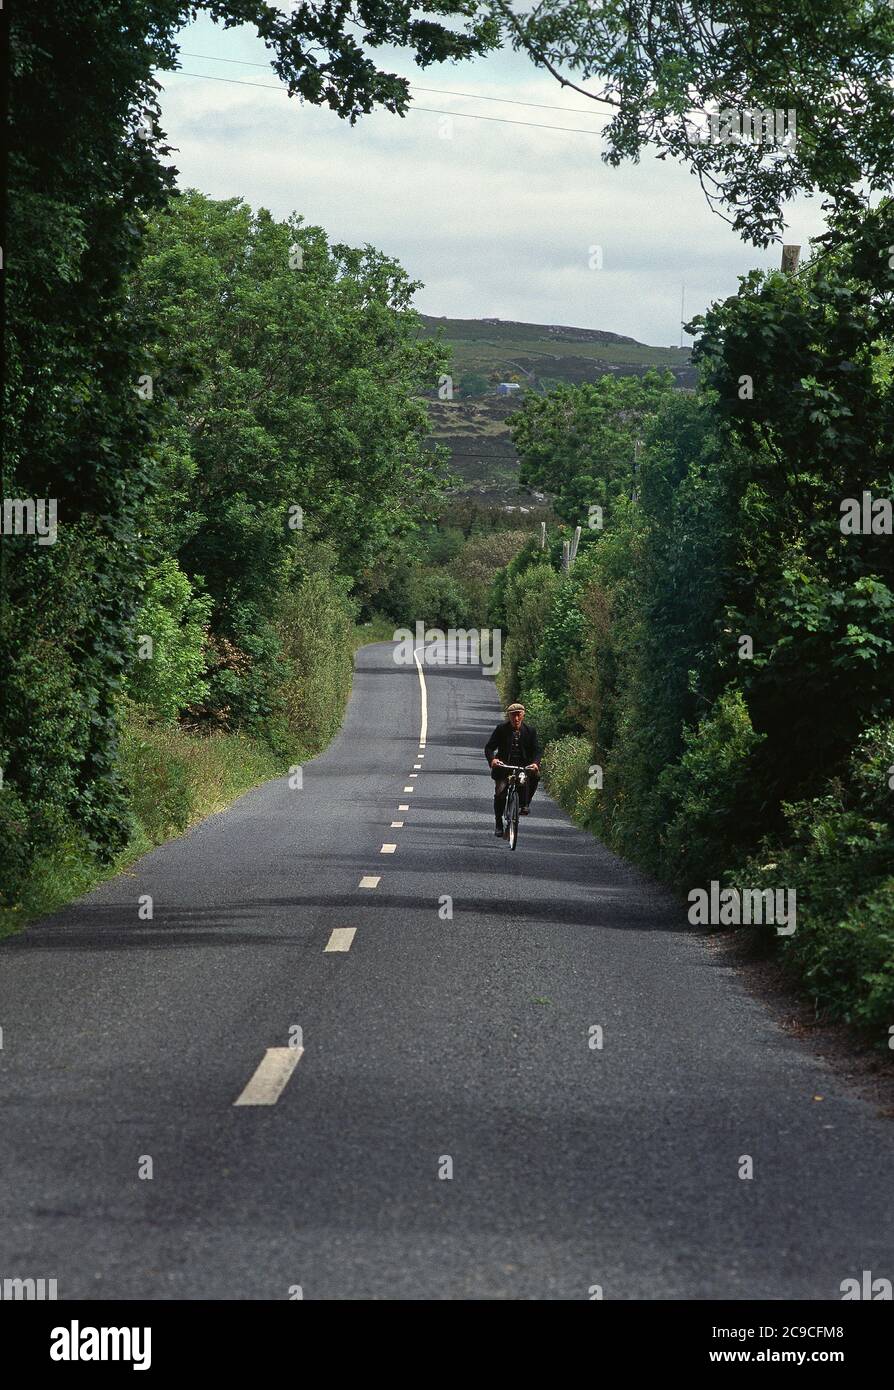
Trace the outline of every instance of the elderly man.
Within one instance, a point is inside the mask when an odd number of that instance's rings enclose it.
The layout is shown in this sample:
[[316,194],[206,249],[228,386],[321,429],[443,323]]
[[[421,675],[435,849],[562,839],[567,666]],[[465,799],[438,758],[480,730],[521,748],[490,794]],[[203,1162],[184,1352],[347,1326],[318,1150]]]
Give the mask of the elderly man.
[[524,801],[519,813],[526,816],[539,780],[542,751],[536,729],[524,722],[525,707],[518,702],[508,705],[506,721],[497,725],[484,750],[491,769],[491,775],[495,783],[494,808],[496,824],[495,835],[503,836],[502,819],[507,795],[508,783],[503,766],[525,766],[530,773],[522,789]]

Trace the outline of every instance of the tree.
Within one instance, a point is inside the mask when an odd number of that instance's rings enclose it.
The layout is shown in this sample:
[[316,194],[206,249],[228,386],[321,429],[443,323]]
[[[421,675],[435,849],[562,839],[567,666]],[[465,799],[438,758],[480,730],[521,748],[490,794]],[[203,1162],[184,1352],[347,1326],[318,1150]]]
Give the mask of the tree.
[[603,376],[599,381],[578,386],[562,385],[545,396],[528,395],[523,407],[512,416],[510,425],[513,441],[520,457],[519,484],[542,489],[553,495],[556,514],[567,522],[589,526],[592,506],[605,507],[620,495],[633,490],[637,453],[641,444],[646,421],[673,389],[672,375],[651,372],[640,378]]
[[725,586],[730,623],[753,638],[755,659],[738,663],[755,727],[766,733],[767,782],[790,796],[807,792],[848,758],[864,725],[890,712],[894,665],[894,554],[890,536],[876,531],[848,534],[841,524],[845,500],[894,494],[894,394],[892,390],[894,202],[886,200],[868,215],[838,214],[813,258],[797,276],[754,273],[743,279],[739,292],[693,322],[701,337],[694,353],[740,461],[737,481],[740,560],[734,582]]
[[[520,663],[522,676],[555,700],[563,693],[562,662],[571,713],[593,740],[595,762],[606,768],[597,821],[615,848],[680,882],[691,882],[699,864],[708,878],[756,853],[764,835],[784,840],[790,806],[817,797],[840,799],[861,739],[889,739],[894,681],[894,550],[884,508],[865,514],[865,498],[889,501],[894,495],[894,266],[894,203],[885,200],[869,214],[841,213],[798,275],[756,272],[743,278],[739,291],[694,322],[702,387],[696,396],[668,393],[644,422],[636,505],[619,494],[595,543],[582,549],[569,578],[581,626],[557,598],[539,624],[536,650]],[[572,491],[591,452],[580,444],[580,415],[568,395],[532,417],[531,451],[539,471]],[[509,599],[512,565],[501,588],[512,654],[519,620]],[[856,510],[864,516],[859,529],[842,523]],[[887,776],[876,803],[890,807]]]
[[[493,9],[511,42],[562,84],[607,108],[605,161],[615,166],[650,146],[685,163],[698,178],[709,202],[748,241],[765,246],[783,231],[783,203],[798,192],[822,192],[839,210],[859,205],[858,184],[865,195],[888,187],[894,156],[894,7],[882,0],[750,0],[619,0],[541,0],[531,11],[517,12],[508,0],[494,0]],[[794,139],[785,116],[786,138],[768,141],[759,115],[766,110],[796,113]],[[708,112],[737,112],[736,120],[718,124],[711,139],[697,138]],[[754,141],[752,120],[741,139],[734,131],[744,113],[757,112],[760,138]]]
[[[408,108],[408,81],[381,68],[369,54],[383,45],[403,47],[422,65],[484,54],[498,42],[498,25],[486,7],[471,0],[358,0],[352,7],[335,0],[301,4],[289,12],[259,0],[46,0],[11,8],[9,223],[4,253],[5,339],[3,498],[56,500],[59,518],[57,543],[38,548],[30,536],[3,535],[0,545],[0,767],[0,860],[22,864],[76,825],[96,853],[109,857],[128,834],[128,801],[117,772],[117,706],[125,672],[134,656],[134,621],[141,599],[141,577],[152,561],[144,531],[163,453],[170,463],[179,450],[176,439],[159,439],[166,417],[145,378],[144,330],[127,299],[128,282],[139,260],[147,222],[169,196],[176,175],[160,127],[155,72],[177,67],[176,35],[200,11],[227,27],[252,24],[269,48],[273,67],[295,97],[329,106],[350,121],[378,106],[401,114]],[[12,876],[1,887],[15,894]]]
[[[445,366],[440,345],[419,335],[417,315],[409,308],[416,287],[399,265],[371,247],[330,246],[322,230],[296,216],[280,223],[264,210],[254,213],[239,198],[216,202],[192,190],[175,198],[146,231],[146,254],[133,278],[133,307],[139,318],[153,327],[145,361],[173,448],[163,458],[171,480],[150,511],[149,537],[164,551],[173,532],[178,563],[213,599],[212,632],[230,646],[220,700],[234,723],[258,724],[270,714],[265,693],[279,649],[277,635],[282,599],[301,564],[300,538],[326,537],[343,574],[364,591],[366,572],[398,564],[403,538],[413,531],[440,492],[436,462],[424,442],[430,427],[420,392]],[[243,678],[233,679],[232,647],[245,657]]]

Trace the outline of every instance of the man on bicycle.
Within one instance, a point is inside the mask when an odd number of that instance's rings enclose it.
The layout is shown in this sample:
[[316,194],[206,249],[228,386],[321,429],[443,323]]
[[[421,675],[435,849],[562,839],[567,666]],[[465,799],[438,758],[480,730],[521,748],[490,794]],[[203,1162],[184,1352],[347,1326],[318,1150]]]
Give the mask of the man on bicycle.
[[495,835],[503,836],[502,822],[508,787],[504,766],[524,766],[529,773],[521,790],[523,802],[520,808],[520,815],[529,814],[529,806],[539,781],[542,752],[536,729],[524,722],[525,707],[518,702],[508,705],[506,721],[497,725],[484,750],[491,768],[491,776],[495,783],[494,808],[496,822]]

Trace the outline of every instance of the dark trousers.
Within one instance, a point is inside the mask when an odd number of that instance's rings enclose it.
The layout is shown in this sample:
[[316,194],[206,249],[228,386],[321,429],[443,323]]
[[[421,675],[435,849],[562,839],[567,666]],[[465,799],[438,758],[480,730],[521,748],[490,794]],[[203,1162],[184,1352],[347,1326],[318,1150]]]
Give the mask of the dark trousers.
[[[501,824],[504,811],[508,788],[508,779],[505,769],[495,768],[490,771],[495,784],[494,804],[495,820]],[[520,789],[520,806],[526,806],[530,804],[539,782],[540,773],[530,770],[526,775],[526,782]]]

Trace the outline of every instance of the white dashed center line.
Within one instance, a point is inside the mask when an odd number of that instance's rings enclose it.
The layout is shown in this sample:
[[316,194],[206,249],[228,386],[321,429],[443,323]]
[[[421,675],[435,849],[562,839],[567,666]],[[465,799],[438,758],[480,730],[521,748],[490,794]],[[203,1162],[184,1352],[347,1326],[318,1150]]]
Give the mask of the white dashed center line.
[[325,949],[326,952],[345,951],[349,950],[357,929],[353,927],[334,928]]
[[375,889],[380,881],[380,876],[363,876],[358,886],[361,888]]
[[395,853],[397,846],[393,843],[384,843],[381,848],[380,853],[384,854],[389,853]]
[[414,790],[412,786],[405,786],[403,789],[404,794],[410,793]]
[[400,811],[405,811],[409,809],[409,804],[399,804],[398,809]]
[[233,1104],[237,1106],[271,1105],[276,1103],[291,1074],[304,1052],[303,1047],[286,1047],[267,1048],[264,1056],[252,1077],[240,1095]]
[[390,828],[403,828],[404,824],[404,821],[392,821],[390,824]]

